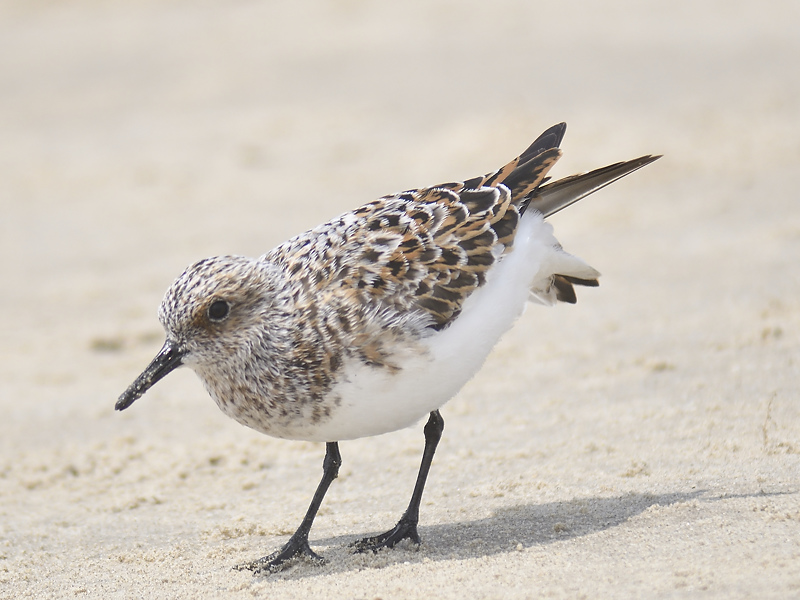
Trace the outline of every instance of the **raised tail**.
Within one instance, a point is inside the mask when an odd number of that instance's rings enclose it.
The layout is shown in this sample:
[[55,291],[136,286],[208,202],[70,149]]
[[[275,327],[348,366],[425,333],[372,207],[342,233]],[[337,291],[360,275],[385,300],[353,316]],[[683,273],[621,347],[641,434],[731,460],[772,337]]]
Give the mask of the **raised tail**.
[[[511,190],[512,200],[521,214],[531,208],[541,213],[545,218],[656,160],[661,157],[649,155],[597,169],[587,173],[575,175],[551,182],[546,178],[547,173],[561,155],[559,147],[566,130],[566,123],[560,123],[546,130],[518,157],[494,173],[472,180],[471,184],[479,186],[503,184]],[[569,257],[574,263],[566,264],[553,275],[549,285],[538,291],[532,289],[532,296],[544,301],[555,296],[556,300],[569,303],[576,303],[574,285],[597,286],[599,273],[578,259],[564,253],[564,258]]]
[[[519,156],[495,172],[465,181],[460,185],[467,189],[478,189],[485,186],[492,187],[502,184],[510,190],[512,203],[522,216],[529,207],[542,214],[545,218],[656,160],[661,157],[649,155],[597,169],[587,173],[574,175],[555,181],[548,181],[547,174],[561,155],[559,147],[566,130],[566,123],[559,123],[546,130]],[[540,290],[532,292],[534,296],[545,302],[551,301],[553,296],[560,301],[571,303],[577,301],[573,285],[597,286],[599,273],[581,261],[565,253],[563,256],[573,258],[573,263],[563,265],[554,274],[551,281]]]

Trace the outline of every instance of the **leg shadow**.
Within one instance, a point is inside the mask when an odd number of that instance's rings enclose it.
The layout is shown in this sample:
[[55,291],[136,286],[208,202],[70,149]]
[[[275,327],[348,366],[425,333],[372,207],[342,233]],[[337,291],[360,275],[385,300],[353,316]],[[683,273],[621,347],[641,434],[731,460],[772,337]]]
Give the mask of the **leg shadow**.
[[517,550],[521,544],[523,548],[547,544],[584,536],[618,526],[653,506],[666,506],[692,500],[704,493],[701,489],[689,492],[664,494],[633,493],[611,498],[589,498],[542,504],[528,504],[499,509],[487,518],[470,521],[423,526],[419,528],[422,545],[417,552],[416,547],[400,547],[375,554],[353,555],[346,546],[360,536],[350,535],[314,540],[313,544],[325,548],[322,553],[329,561],[321,568],[305,564],[274,576],[293,579],[319,576],[368,568],[378,568],[401,563],[429,560],[454,560],[496,555]]

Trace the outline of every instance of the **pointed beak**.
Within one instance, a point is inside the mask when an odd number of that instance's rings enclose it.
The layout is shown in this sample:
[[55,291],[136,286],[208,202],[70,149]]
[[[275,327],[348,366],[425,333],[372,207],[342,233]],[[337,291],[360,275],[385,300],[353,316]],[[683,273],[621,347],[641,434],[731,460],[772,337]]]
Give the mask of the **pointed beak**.
[[167,340],[157,355],[147,367],[119,398],[114,408],[120,411],[126,409],[156,383],[173,370],[182,365],[182,359],[186,352],[179,348],[178,343]]

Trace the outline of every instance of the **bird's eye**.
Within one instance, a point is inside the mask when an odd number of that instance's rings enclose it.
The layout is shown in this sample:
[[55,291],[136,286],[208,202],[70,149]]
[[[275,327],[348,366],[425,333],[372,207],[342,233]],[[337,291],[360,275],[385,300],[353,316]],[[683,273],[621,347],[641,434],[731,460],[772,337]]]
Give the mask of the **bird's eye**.
[[219,322],[225,319],[229,315],[230,309],[230,305],[227,301],[221,300],[216,300],[208,307],[208,316],[211,321]]

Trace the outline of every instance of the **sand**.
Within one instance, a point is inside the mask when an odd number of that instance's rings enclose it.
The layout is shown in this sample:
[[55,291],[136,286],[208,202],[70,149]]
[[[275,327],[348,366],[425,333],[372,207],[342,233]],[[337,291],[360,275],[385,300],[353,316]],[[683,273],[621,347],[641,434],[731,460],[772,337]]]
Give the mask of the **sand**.
[[[0,525],[0,598],[800,598],[800,204],[800,10],[795,0],[645,3],[621,0],[581,3],[315,0],[260,2],[7,0],[0,5]],[[346,544],[392,526],[408,502],[422,447],[422,427],[341,444],[344,464],[311,533],[312,545],[329,560],[322,568],[304,564],[268,578],[230,570],[279,547],[299,522],[321,473],[323,445],[268,439],[223,417],[190,371],[175,372],[124,413],[114,413],[114,401],[159,348],[163,337],[155,313],[163,291],[187,264],[220,253],[257,255],[298,232],[384,193],[481,174],[512,158],[546,127],[563,120],[570,123],[556,177],[649,153],[663,153],[665,158],[551,219],[560,241],[603,273],[601,288],[582,291],[576,306],[531,307],[462,392],[442,410],[446,426],[422,504],[421,545],[372,556],[352,556]]]

